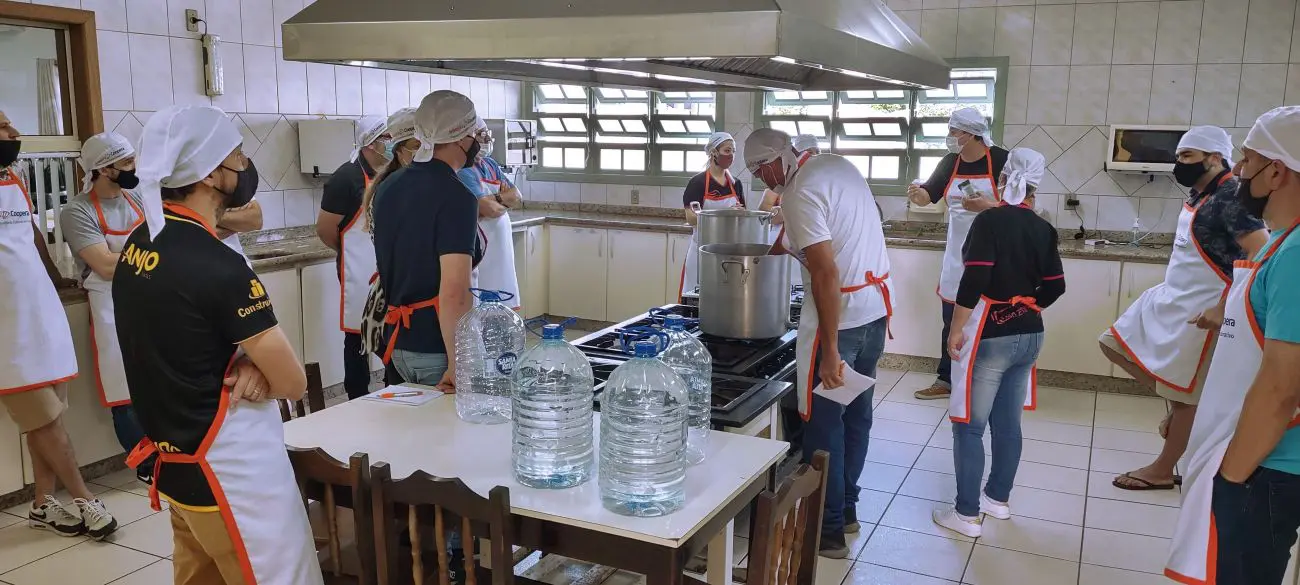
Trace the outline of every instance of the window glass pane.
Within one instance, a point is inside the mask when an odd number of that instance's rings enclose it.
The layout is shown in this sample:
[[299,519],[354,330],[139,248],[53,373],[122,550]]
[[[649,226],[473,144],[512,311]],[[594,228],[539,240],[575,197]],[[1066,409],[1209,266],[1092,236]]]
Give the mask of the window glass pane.
[[684,171],[684,151],[663,151],[661,154],[661,170],[668,172],[680,172]]
[[565,168],[574,169],[580,169],[585,168],[586,148],[565,148]]
[[628,132],[643,133],[647,131],[646,127],[643,121],[638,119],[633,119],[629,120],[623,120],[622,123],[623,129]]
[[873,123],[871,125],[873,133],[877,136],[901,136],[903,132],[902,126],[898,124],[882,123]]
[[875,92],[877,97],[883,99],[901,99],[906,97],[906,92],[901,90],[883,90]]
[[540,121],[544,132],[564,132],[564,124],[559,118],[541,118]]
[[857,99],[870,99],[875,98],[877,92],[873,91],[847,91],[843,93],[850,98]]
[[647,91],[641,90],[623,90],[626,97],[633,99],[648,99],[649,95]]
[[956,90],[957,96],[963,98],[983,98],[988,97],[987,92],[988,87],[983,83],[956,83]]
[[688,92],[664,92],[664,96],[668,98],[685,98],[689,97]]
[[602,97],[609,98],[624,98],[624,92],[619,89],[604,88],[600,88],[599,91]]
[[828,93],[825,91],[808,91],[804,92],[801,92],[801,98],[805,100],[824,100],[828,99]]
[[[74,134],[73,130],[69,104],[73,97],[71,89],[65,83],[69,70],[69,64],[61,49],[67,38],[61,30],[3,23],[0,27],[0,54],[4,62],[0,65],[3,75],[0,79],[0,107],[17,130],[27,136],[64,136]],[[56,190],[60,182],[56,173],[50,171],[44,179]],[[28,142],[29,149],[35,144]]]
[[603,170],[622,170],[622,151],[615,149],[602,149],[600,156],[600,168]]
[[899,175],[900,161],[899,157],[893,156],[872,156],[871,171],[870,177],[874,179],[898,179]]
[[538,86],[539,91],[540,91],[545,99],[562,99],[565,97],[562,88],[558,85],[546,84]]
[[695,98],[709,97],[713,97],[713,92],[699,91],[693,91],[689,93],[690,97]]
[[605,119],[599,120],[600,130],[607,132],[622,132],[622,126],[619,120]]
[[678,120],[661,120],[661,126],[665,132],[681,134],[686,132],[686,128],[682,121]]
[[948,88],[931,90],[926,90],[926,96],[930,98],[950,98],[954,96],[951,84]]
[[779,130],[788,134],[792,137],[799,134],[796,122],[792,121],[774,121],[770,123],[770,127],[774,129]]
[[624,155],[623,161],[624,169],[631,171],[640,171],[642,172],[646,170],[646,150],[627,150],[623,151]]
[[798,127],[798,134],[811,134],[818,137],[825,137],[826,135],[825,125],[820,121],[799,121],[797,125]]
[[707,164],[708,160],[707,154],[701,150],[696,150],[686,152],[686,168],[688,171],[703,170]]
[[712,132],[712,127],[708,122],[701,120],[686,120],[686,127],[689,132],[699,134],[706,134]]
[[922,123],[922,134],[927,137],[937,138],[938,137],[946,137],[950,131],[947,123],[937,122],[931,123]]
[[799,92],[787,91],[778,91],[773,93],[774,99],[782,101],[795,101],[800,99]]
[[844,133],[851,136],[869,136],[873,134],[872,125],[867,123],[844,123]]
[[922,180],[928,180],[941,160],[942,160],[942,157],[924,156],[919,158],[918,165],[918,178]]
[[542,166],[549,167],[563,167],[563,149],[559,147],[544,147],[542,150]]
[[579,118],[566,118],[563,120],[566,131],[571,132],[586,132],[586,126],[583,120]]
[[587,95],[585,89],[580,86],[576,86],[564,85],[562,88],[566,98],[573,99],[585,99]]
[[870,157],[866,156],[846,156],[845,158],[847,159],[855,165],[864,178],[870,176]]

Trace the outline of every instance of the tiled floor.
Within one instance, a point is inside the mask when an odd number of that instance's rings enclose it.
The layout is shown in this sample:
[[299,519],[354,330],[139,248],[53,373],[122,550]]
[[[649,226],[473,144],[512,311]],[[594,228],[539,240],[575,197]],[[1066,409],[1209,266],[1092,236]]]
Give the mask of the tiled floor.
[[[911,392],[932,382],[931,374],[881,371],[868,463],[861,482],[865,489],[858,509],[863,531],[850,540],[852,556],[849,560],[819,560],[817,585],[894,585],[966,583],[972,585],[1155,585],[1169,582],[1160,576],[1179,504],[1178,492],[1127,492],[1110,487],[1112,475],[1146,464],[1162,443],[1154,431],[1165,411],[1161,400],[1041,388],[1039,410],[1025,413],[1023,459],[1011,501],[1014,517],[1009,521],[985,520],[985,536],[975,541],[933,526],[929,512],[954,497],[952,438],[943,403],[913,400]],[[151,512],[144,491],[128,472],[97,479],[96,489],[123,526],[110,542],[98,543],[82,538],[62,538],[26,528],[22,508],[0,512],[0,583],[12,585],[153,585],[171,582],[169,516]],[[620,572],[606,580],[606,585],[635,585],[637,576]],[[553,585],[567,585],[578,570],[548,573]],[[737,554],[744,552],[744,539],[738,539]]]

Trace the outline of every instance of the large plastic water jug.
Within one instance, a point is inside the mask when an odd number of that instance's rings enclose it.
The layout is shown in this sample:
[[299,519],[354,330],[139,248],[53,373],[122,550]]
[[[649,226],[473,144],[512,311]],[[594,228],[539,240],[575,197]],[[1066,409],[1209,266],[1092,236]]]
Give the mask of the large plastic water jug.
[[512,458],[516,480],[525,485],[537,488],[567,488],[582,484],[590,478],[594,465],[593,372],[587,357],[564,339],[563,325],[545,325],[541,343],[523,353],[515,367],[513,377],[513,445]]
[[523,321],[516,311],[501,302],[514,297],[509,293],[474,289],[481,303],[465,314],[458,323],[456,331],[455,366],[455,402],[458,416],[464,421],[483,424],[498,424],[511,421],[511,377],[518,358],[523,351],[525,330]]
[[686,330],[688,319],[676,314],[667,314],[664,319],[664,330],[669,339],[668,345],[658,357],[672,368],[686,383],[688,391],[688,433],[687,460],[690,465],[698,464],[705,459],[711,425],[712,357],[703,343]]

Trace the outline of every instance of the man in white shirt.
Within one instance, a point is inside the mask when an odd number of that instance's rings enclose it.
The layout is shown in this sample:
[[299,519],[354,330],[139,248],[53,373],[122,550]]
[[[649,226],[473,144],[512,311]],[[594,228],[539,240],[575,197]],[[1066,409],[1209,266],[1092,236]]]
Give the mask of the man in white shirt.
[[869,187],[854,164],[839,155],[823,154],[801,164],[788,134],[770,129],[758,129],[747,139],[744,151],[748,169],[782,197],[785,225],[771,253],[794,255],[802,265],[804,282],[811,294],[805,298],[797,342],[799,411],[805,422],[803,452],[809,462],[816,451],[825,449],[830,455],[820,555],[830,558],[846,558],[848,551],[844,534],[858,532],[856,505],[859,493],[857,482],[864,468],[872,419],[871,406],[874,387],[866,389],[846,406],[812,392],[820,383],[830,390],[844,385],[843,367],[874,378],[877,362],[883,350],[892,305],[889,294],[889,265],[880,215]]

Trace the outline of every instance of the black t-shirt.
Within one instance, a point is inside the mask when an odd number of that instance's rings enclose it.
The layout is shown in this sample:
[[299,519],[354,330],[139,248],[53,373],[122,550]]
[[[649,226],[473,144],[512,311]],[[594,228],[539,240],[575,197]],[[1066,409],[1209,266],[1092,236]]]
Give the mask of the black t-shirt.
[[937,202],[944,197],[948,183],[954,174],[954,167],[961,162],[956,174],[965,175],[987,175],[989,171],[989,158],[992,163],[992,179],[996,184],[1008,157],[1008,150],[993,145],[989,150],[989,154],[974,162],[961,161],[958,154],[950,153],[944,156],[928,180],[921,186],[930,194],[931,202]]
[[344,163],[334,172],[324,186],[321,205],[323,211],[343,216],[338,227],[342,229],[352,222],[362,204],[368,176],[371,181],[376,175],[376,171],[370,167],[364,156],[358,156],[357,161]]
[[[1016,297],[1034,297],[1036,306],[1046,309],[1066,291],[1056,229],[1031,209],[1019,206],[1003,205],[983,212],[976,216],[963,247],[965,266],[956,301],[958,305],[973,309],[982,296],[1004,302]],[[1019,334],[1042,332],[1044,328],[1040,313],[1024,305],[999,304],[992,307],[980,338],[993,338]]]
[[[439,294],[441,276],[440,257],[449,254],[469,254],[475,266],[482,259],[483,248],[478,244],[478,201],[447,164],[435,159],[424,163],[414,163],[394,173],[377,187],[374,203],[374,238],[379,276],[389,307],[412,305],[432,299]],[[431,307],[415,311],[410,320],[411,327],[399,333],[395,348],[420,353],[448,353],[442,338],[436,311]],[[498,245],[513,246],[508,242],[487,242],[487,246]],[[391,335],[393,326],[389,326],[386,333]]]
[[[133,408],[146,435],[164,451],[194,454],[221,414],[222,382],[239,344],[278,325],[266,290],[241,256],[225,245],[197,214],[185,208],[167,206],[165,227],[152,242],[144,226],[129,235],[114,277],[112,289],[118,338]],[[199,465],[167,463],[157,479],[159,491],[175,502],[195,508],[217,505]]]
[[[706,170],[691,178],[683,194],[683,204],[686,209],[693,202],[703,205],[706,197],[717,198],[730,196],[733,185],[740,205],[745,205],[744,190],[742,183],[732,178],[730,186],[713,179]],[[705,187],[706,179],[708,183],[708,193],[706,194]]]

